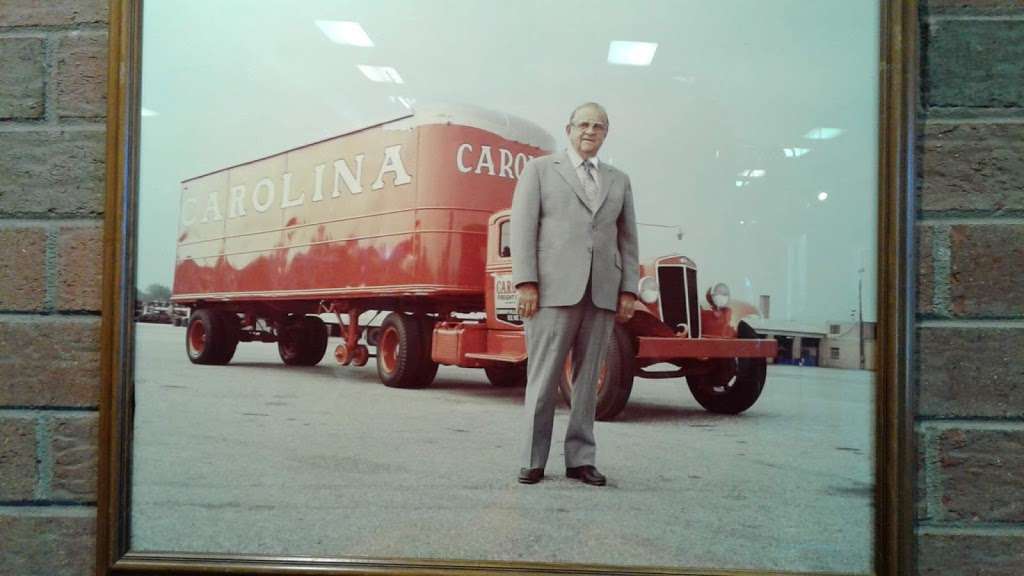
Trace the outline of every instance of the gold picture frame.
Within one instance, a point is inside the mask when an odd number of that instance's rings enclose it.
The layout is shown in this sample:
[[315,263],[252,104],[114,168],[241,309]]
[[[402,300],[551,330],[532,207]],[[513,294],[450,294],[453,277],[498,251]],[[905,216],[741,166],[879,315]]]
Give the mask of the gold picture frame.
[[[220,555],[132,551],[129,544],[131,499],[129,472],[133,437],[131,419],[134,408],[128,355],[134,286],[130,284],[135,248],[137,187],[139,171],[139,121],[141,74],[142,0],[111,0],[108,113],[106,225],[105,229],[102,346],[101,448],[97,540],[97,573],[114,575],[219,573],[226,574],[598,574],[769,574],[764,572],[662,567],[643,568],[600,565],[412,559],[328,558],[240,554]],[[912,253],[914,120],[917,70],[917,2],[913,0],[881,1],[879,68],[880,88],[878,161],[878,280],[877,387],[875,411],[875,477],[874,574],[890,576],[912,573],[914,458],[910,383],[913,295]]]

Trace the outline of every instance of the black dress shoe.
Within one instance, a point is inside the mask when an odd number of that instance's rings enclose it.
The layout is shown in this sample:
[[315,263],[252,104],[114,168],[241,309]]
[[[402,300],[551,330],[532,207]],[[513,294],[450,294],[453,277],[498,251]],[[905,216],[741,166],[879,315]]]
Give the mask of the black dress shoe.
[[518,479],[519,483],[528,484],[534,484],[540,481],[544,476],[544,468],[521,468],[519,474]]
[[591,465],[586,465],[577,467],[570,467],[566,469],[566,476],[569,478],[577,479],[587,484],[597,486],[604,486],[607,481],[606,477],[597,471],[595,467]]

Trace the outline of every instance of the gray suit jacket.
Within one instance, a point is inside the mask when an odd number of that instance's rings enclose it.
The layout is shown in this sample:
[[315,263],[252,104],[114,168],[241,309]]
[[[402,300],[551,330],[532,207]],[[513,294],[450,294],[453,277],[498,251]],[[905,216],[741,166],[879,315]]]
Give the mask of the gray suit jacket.
[[596,202],[597,209],[592,212],[585,201],[586,195],[566,152],[532,159],[525,167],[517,183],[512,206],[511,239],[514,285],[536,281],[539,291],[539,306],[567,306],[579,303],[590,278],[594,306],[615,311],[621,291],[637,294],[639,278],[637,229],[629,176],[604,162],[599,164],[600,189]]

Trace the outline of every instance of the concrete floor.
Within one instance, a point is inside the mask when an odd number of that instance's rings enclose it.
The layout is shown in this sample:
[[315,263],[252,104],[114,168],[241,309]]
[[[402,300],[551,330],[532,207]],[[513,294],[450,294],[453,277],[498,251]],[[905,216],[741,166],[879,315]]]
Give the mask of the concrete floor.
[[230,366],[192,366],[184,354],[184,328],[139,324],[136,372],[137,406],[133,465],[131,550],[558,562],[644,566],[870,573],[873,527],[873,394],[870,372],[771,366],[764,394],[751,410],[734,418],[707,413],[696,404],[682,380],[637,380],[629,406],[615,422],[597,423],[598,467],[610,478],[608,487],[596,488],[563,478],[561,441],[567,414],[559,411],[547,480],[529,487],[517,483],[522,391],[492,388],[481,371],[441,367],[435,385],[425,390],[393,390],[378,383],[374,361],[364,368],[342,368],[329,355],[315,368],[284,367],[271,344],[243,343]]

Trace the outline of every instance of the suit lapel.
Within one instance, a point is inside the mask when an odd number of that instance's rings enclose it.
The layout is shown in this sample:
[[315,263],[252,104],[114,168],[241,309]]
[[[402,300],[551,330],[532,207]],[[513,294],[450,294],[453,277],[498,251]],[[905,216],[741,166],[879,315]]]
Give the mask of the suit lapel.
[[588,210],[591,210],[587,200],[586,193],[580,181],[575,169],[571,164],[567,153],[561,152],[553,160],[556,170],[572,188],[579,199]]

